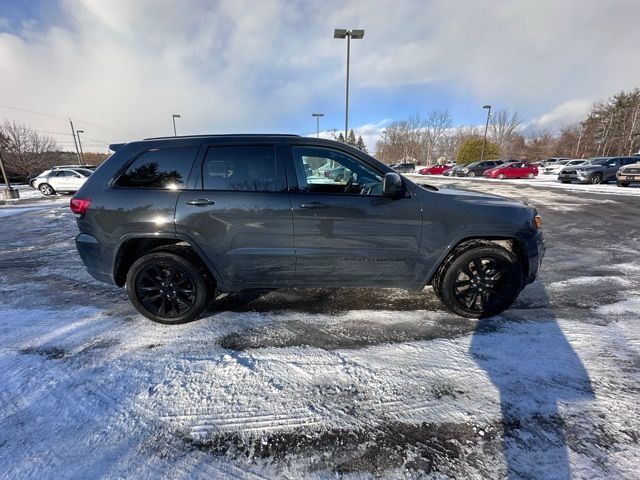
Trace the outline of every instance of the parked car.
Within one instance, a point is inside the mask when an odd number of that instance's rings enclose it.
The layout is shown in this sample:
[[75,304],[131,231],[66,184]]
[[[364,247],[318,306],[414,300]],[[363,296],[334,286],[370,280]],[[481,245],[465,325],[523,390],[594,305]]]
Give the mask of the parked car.
[[458,172],[464,168],[466,166],[462,165],[456,165],[449,169],[443,172],[443,176],[454,176],[452,177],[458,176]]
[[332,179],[338,182],[340,182],[348,178],[351,172],[343,166],[339,166],[330,170],[326,170],[324,173],[325,177]]
[[637,157],[599,157],[588,160],[585,164],[563,168],[558,175],[558,179],[563,183],[569,183],[573,182],[584,183],[598,184],[616,180],[616,172],[623,166],[635,163],[637,162]]
[[467,177],[472,177],[483,176],[485,171],[496,167],[506,162],[499,160],[486,160],[488,161],[475,162],[463,167],[456,172],[456,176]]
[[551,164],[543,169],[543,173],[546,175],[555,175],[557,176],[560,171],[566,166],[572,166],[581,165],[587,163],[587,160],[583,159],[576,159],[574,160],[561,160]]
[[570,158],[562,157],[552,157],[541,162],[541,166],[545,166],[543,167],[549,166],[558,162],[566,160],[570,160]]
[[29,181],[29,184],[32,188],[37,189],[45,196],[53,195],[57,192],[64,193],[76,192],[94,172],[91,170],[83,168],[71,168],[55,167],[45,171]]
[[420,175],[441,175],[445,172],[454,166],[450,164],[446,164],[444,165],[435,165],[423,168],[417,171]]
[[527,178],[532,179],[538,175],[538,166],[533,165],[522,162],[510,162],[485,171],[484,173],[484,177],[495,179],[514,178]]
[[413,173],[415,170],[415,164],[413,163],[399,163],[392,167],[396,172],[403,173]]
[[[339,142],[288,135],[209,136],[156,138],[109,147],[116,152],[92,175],[71,200],[70,206],[77,219],[76,247],[87,270],[96,279],[126,288],[130,301],[141,314],[154,321],[169,324],[185,323],[201,315],[218,292],[299,286],[316,288],[337,287],[405,288],[420,291],[430,284],[444,304],[458,315],[479,318],[495,315],[510,306],[524,287],[535,279],[545,250],[538,211],[524,203],[492,195],[418,185],[363,152]],[[314,176],[308,177],[302,164],[309,158],[323,158],[354,172],[347,185]]]
[[640,183],[640,158],[635,157],[637,163],[632,163],[621,167],[616,174],[616,181],[618,186],[624,187],[628,187],[632,183]]

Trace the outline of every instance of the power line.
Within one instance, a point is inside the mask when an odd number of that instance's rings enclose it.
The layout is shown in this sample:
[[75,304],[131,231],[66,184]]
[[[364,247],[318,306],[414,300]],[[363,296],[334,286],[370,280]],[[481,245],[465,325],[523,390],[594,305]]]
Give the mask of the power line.
[[[61,115],[43,112],[16,107],[0,104],[0,108],[3,108],[35,114],[48,116],[62,119],[66,120],[70,117],[61,116]],[[77,121],[77,122],[93,126],[99,128],[117,133],[126,135],[134,138],[138,138],[138,136],[132,134],[96,124],[80,119],[71,116],[72,119]]]

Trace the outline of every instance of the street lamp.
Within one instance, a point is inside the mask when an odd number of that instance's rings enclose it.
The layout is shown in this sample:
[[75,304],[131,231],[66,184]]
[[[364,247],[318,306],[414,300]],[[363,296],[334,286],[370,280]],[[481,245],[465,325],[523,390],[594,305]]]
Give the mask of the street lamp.
[[324,117],[324,113],[312,113],[312,117],[316,117],[317,125],[317,138],[319,138],[319,125],[320,117]]
[[81,160],[81,164],[85,165],[86,164],[84,158],[83,151],[81,143],[80,133],[86,133],[82,130],[76,130],[76,133],[78,141],[80,152]]
[[344,134],[346,143],[348,132],[348,124],[349,102],[349,85],[350,43],[351,39],[362,39],[364,35],[364,30],[362,29],[351,30],[345,29],[334,29],[334,38],[341,39],[347,38],[347,52],[346,75],[346,91],[345,114],[345,130]]
[[182,117],[178,114],[172,114],[173,127],[174,131],[174,136],[177,136],[175,120],[176,118],[180,118]]
[[481,157],[480,161],[483,161],[486,144],[488,125],[491,113],[491,105],[485,105],[484,104],[483,109],[487,109],[487,116],[484,134],[484,138],[481,153]]
[[384,130],[380,133],[383,135],[383,143],[382,160],[384,164],[384,159],[386,156],[387,135],[387,131],[385,130]]

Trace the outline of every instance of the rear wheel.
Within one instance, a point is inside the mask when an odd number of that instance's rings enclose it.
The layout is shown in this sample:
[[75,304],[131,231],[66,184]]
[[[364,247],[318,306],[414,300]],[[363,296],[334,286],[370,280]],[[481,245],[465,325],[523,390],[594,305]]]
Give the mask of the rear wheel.
[[445,306],[460,316],[474,318],[484,318],[499,314],[510,306],[515,300],[523,287],[523,278],[521,265],[518,259],[513,253],[497,245],[486,244],[460,252],[458,257],[453,259],[433,283],[434,289]]
[[535,176],[531,171],[529,174],[528,172],[527,178],[529,179],[533,179]]
[[598,184],[602,183],[603,179],[603,175],[600,173],[594,173],[589,177],[588,182],[591,184]]
[[207,280],[204,269],[196,258],[188,258],[171,250],[158,250],[147,254],[138,259],[131,267],[127,275],[126,281],[127,293],[132,304],[141,314],[155,322],[165,324],[177,324],[184,323],[197,319],[206,309],[212,288]]
[[43,184],[39,186],[40,193],[41,192],[43,195],[48,196],[52,195],[56,192],[55,191],[49,184]]

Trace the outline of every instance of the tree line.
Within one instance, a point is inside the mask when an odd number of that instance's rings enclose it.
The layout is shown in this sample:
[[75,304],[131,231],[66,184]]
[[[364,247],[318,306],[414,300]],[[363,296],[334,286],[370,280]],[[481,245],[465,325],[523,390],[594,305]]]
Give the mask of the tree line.
[[[23,180],[30,175],[37,174],[54,165],[69,164],[78,164],[76,153],[61,151],[53,137],[32,130],[29,126],[5,119],[0,125],[0,151],[7,173],[11,179]],[[93,165],[100,164],[108,155],[98,153],[84,152],[85,163]]]
[[[640,90],[636,88],[628,92],[622,91],[607,100],[596,102],[592,105],[585,119],[577,123],[565,126],[558,131],[543,128],[537,129],[526,126],[517,112],[499,110],[492,113],[487,130],[487,141],[491,144],[489,158],[514,159],[532,161],[553,157],[584,158],[604,156],[629,155],[640,150]],[[382,137],[376,144],[376,157],[386,163],[393,163],[405,159],[421,164],[432,164],[438,159],[457,160],[463,143],[484,138],[485,126],[453,126],[449,110],[431,110],[424,115],[415,113],[405,120],[393,122],[386,127]],[[470,150],[465,148],[465,158]],[[480,151],[474,147],[473,152]]]

